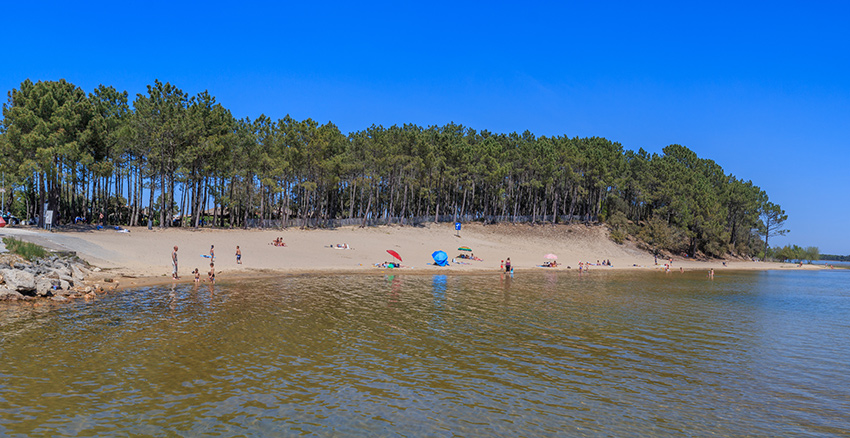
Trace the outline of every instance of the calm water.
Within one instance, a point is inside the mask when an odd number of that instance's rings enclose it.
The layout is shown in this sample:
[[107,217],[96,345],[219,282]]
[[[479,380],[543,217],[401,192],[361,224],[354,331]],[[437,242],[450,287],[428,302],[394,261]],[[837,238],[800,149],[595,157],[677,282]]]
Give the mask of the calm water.
[[580,277],[574,272],[523,274],[511,279],[498,276],[363,276],[291,277],[207,286],[180,285],[122,292],[98,301],[54,308],[0,307],[0,436],[216,435],[225,436],[313,435],[318,436],[848,436],[850,428],[850,271],[816,272],[719,273],[712,282],[701,273],[592,273]]

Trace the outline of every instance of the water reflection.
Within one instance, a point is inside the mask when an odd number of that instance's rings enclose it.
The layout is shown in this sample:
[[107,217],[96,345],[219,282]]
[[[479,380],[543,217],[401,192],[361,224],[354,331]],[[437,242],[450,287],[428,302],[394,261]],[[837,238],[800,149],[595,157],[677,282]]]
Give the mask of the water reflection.
[[10,307],[0,315],[0,401],[0,435],[79,435],[83,434],[180,435],[398,435],[541,436],[564,435],[733,435],[834,434],[847,429],[850,392],[844,372],[850,349],[850,283],[846,276],[805,276],[768,273],[721,273],[710,283],[704,273],[611,273],[592,271],[581,276],[572,272],[469,276],[295,276],[217,285],[177,284],[116,294],[94,303],[48,308]]

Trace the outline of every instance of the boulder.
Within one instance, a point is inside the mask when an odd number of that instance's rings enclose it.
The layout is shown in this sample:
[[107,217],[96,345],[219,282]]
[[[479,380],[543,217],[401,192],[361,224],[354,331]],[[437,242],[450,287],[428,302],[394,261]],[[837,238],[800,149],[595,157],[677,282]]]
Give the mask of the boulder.
[[53,283],[50,279],[42,277],[36,281],[36,294],[43,297],[52,295],[53,291]]
[[0,288],[0,301],[15,301],[23,299],[24,297],[23,295],[16,291],[11,290],[3,288]]
[[66,266],[57,263],[57,264],[53,265],[53,273],[58,274],[56,275],[62,276],[71,277],[72,273],[71,269],[70,269]]
[[[60,281],[60,283],[64,281],[65,282],[72,286],[74,285],[75,281],[72,277],[63,275],[59,275],[58,278]],[[63,286],[63,288],[67,288],[65,287]]]
[[83,270],[77,265],[71,265],[71,269],[73,274],[73,277],[78,280],[84,280],[86,276]]
[[72,284],[65,280],[60,279],[59,282],[60,282],[59,285],[60,289],[65,290],[70,290]]
[[50,299],[54,301],[60,301],[58,302],[64,301],[68,301],[68,298],[64,296],[56,295],[57,296],[52,296]]
[[3,275],[8,289],[14,290],[20,292],[32,292],[36,290],[36,284],[34,275],[27,272],[15,269],[6,269],[1,271],[0,270],[0,275]]

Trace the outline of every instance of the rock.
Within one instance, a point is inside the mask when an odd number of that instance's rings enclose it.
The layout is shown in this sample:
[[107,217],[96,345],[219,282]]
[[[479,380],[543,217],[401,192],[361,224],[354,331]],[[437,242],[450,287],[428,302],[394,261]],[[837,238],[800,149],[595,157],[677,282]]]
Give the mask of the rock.
[[68,283],[70,286],[74,286],[75,281],[74,280],[72,277],[63,275],[59,275],[58,277],[60,281],[60,283],[63,281]]
[[80,269],[78,265],[71,265],[71,268],[73,275],[74,278],[81,281],[85,279],[85,275],[83,271]]
[[36,294],[39,296],[49,296],[53,294],[53,283],[50,279],[42,277],[36,281]]
[[57,264],[53,266],[53,270],[52,271],[58,275],[62,276],[71,277],[72,273],[72,271],[66,266],[59,264]]
[[54,301],[62,302],[63,301],[68,301],[68,298],[64,296],[58,295],[54,296],[53,295],[50,299]]
[[104,280],[103,281],[108,283],[112,283],[113,281],[113,279],[111,278],[104,278]]
[[20,292],[32,292],[36,290],[36,284],[34,275],[27,272],[15,269],[8,269],[0,271],[0,275],[3,275],[8,289],[14,290]]
[[101,268],[97,267],[95,267],[91,270],[94,272],[101,272]]
[[0,301],[15,301],[24,299],[23,295],[16,291],[11,290],[7,289],[0,289]]
[[60,283],[59,285],[60,289],[65,290],[70,290],[72,284],[65,280],[59,279]]
[[59,295],[69,297],[73,296],[73,292],[69,290],[63,289],[55,289],[51,291],[53,295]]

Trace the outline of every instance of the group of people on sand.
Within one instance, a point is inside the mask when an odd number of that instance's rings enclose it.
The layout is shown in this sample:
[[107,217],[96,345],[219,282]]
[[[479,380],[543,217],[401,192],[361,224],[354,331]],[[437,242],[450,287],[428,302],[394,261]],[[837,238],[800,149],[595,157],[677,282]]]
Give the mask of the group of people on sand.
[[380,264],[376,263],[375,265],[376,267],[385,268],[400,268],[403,266],[399,263],[395,262],[390,262],[384,261],[384,262]]
[[[211,283],[215,283],[215,250],[214,245],[211,245],[209,257],[210,259],[210,269],[208,272],[208,279]],[[172,253],[172,278],[176,280],[180,279],[178,272],[178,246],[174,245]],[[242,264],[241,258],[242,254],[241,248],[237,244],[235,255],[237,264]],[[197,283],[201,282],[200,273],[199,269],[195,268],[193,272],[194,280]]]
[[275,239],[269,244],[278,247],[285,247],[287,246],[282,237],[279,237]]
[[329,245],[330,248],[337,249],[345,249],[343,250],[353,249],[346,243],[342,243],[344,244],[338,244],[334,245],[334,244]]
[[483,261],[483,259],[481,259],[475,256],[474,253],[467,254],[463,253],[460,253],[456,258],[460,259],[464,259],[476,261]]

